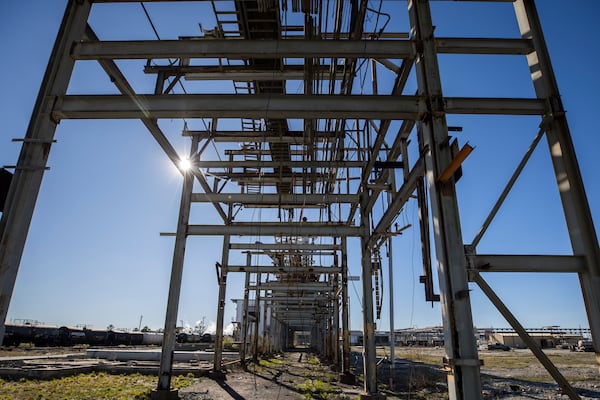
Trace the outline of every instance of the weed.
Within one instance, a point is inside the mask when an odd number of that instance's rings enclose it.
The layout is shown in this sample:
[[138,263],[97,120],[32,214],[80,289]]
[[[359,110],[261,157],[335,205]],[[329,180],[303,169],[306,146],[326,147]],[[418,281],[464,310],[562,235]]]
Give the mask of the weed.
[[[156,386],[156,377],[137,374],[127,375],[112,375],[105,373],[95,373],[93,374],[83,374],[46,381],[22,379],[14,382],[0,381],[0,400],[27,400],[31,399],[46,400],[57,400],[78,399],[82,400],[103,399],[109,400],[134,399],[145,399],[149,397],[151,389]],[[172,379],[172,386],[178,389],[192,384],[198,380],[187,376],[177,376]]]
[[265,367],[269,368],[273,368],[277,366],[281,366],[285,364],[285,361],[275,358],[272,358],[268,359],[263,359],[259,360],[259,365]]

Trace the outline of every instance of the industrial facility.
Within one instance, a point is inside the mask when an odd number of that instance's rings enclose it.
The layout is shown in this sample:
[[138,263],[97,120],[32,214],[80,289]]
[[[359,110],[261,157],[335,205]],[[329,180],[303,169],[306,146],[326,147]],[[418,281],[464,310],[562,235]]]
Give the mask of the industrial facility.
[[[438,37],[428,0],[248,0],[144,1],[173,7],[196,2],[201,9],[196,35],[161,38],[139,40],[140,35],[105,39],[88,20],[95,7],[126,5],[134,0],[69,0],[16,166],[0,176],[7,192],[0,227],[0,338],[2,334],[37,197],[61,120],[139,120],[179,172],[182,186],[176,230],[161,235],[175,237],[160,362],[155,399],[178,398],[171,384],[184,265],[190,237],[218,237],[222,243],[215,265],[218,287],[213,372],[222,375],[225,307],[234,298],[241,361],[263,352],[282,352],[295,347],[308,347],[330,362],[344,379],[353,379],[350,367],[351,345],[363,345],[363,397],[378,397],[376,321],[381,313],[384,282],[387,291],[406,254],[392,254],[392,243],[407,230],[415,230],[421,249],[418,281],[428,302],[441,304],[443,327],[425,330],[397,330],[391,317],[390,329],[396,336],[387,342],[445,347],[449,399],[483,399],[477,336],[474,328],[470,283],[481,290],[510,326],[510,336],[496,332],[493,340],[530,348],[569,399],[580,397],[541,349],[561,342],[526,329],[485,278],[490,273],[564,273],[578,276],[587,314],[590,334],[600,361],[600,251],[567,120],[534,0],[483,1],[484,7],[503,2],[514,11],[516,30],[508,37],[488,37],[475,31],[464,37]],[[550,152],[552,169],[572,250],[572,255],[503,253],[489,254],[477,248],[535,150]],[[499,194],[474,237],[463,238],[456,183],[476,167],[466,164],[475,146],[462,138],[461,118],[505,116],[524,123],[518,132],[531,143],[516,159],[509,182],[498,182]],[[516,79],[527,79],[532,96],[487,94],[447,96],[442,89],[454,78],[445,72],[440,57],[450,55],[465,64],[479,55],[520,59],[525,67]],[[107,74],[111,88],[75,92],[70,85],[74,67],[93,62]],[[362,325],[359,332],[351,332],[349,318],[349,262],[359,263]],[[163,120],[183,120],[181,135],[189,141],[189,153],[179,154],[162,129]],[[404,224],[398,216],[408,204],[416,204],[418,225]],[[244,278],[244,293],[228,293],[228,283],[234,273]],[[153,90],[138,92],[135,79],[151,80]]]

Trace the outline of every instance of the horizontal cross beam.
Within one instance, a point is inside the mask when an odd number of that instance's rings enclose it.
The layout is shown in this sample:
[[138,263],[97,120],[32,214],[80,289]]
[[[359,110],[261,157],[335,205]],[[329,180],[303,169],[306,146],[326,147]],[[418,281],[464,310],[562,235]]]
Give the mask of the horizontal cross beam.
[[[251,118],[255,119],[292,118],[349,118],[411,120],[417,120],[424,116],[427,109],[425,98],[414,96],[366,95],[339,96],[335,95],[301,95],[279,94],[249,95],[213,94],[209,95],[191,94],[179,94],[175,95],[137,95],[133,96],[111,95],[66,95],[57,97],[52,110],[52,116],[55,120],[66,119],[199,118]],[[442,98],[441,100],[447,113],[453,114],[543,115],[546,111],[545,100],[533,99],[491,98]]]
[[230,243],[229,248],[239,250],[262,250],[283,251],[306,250],[340,250],[341,246],[337,245],[323,244],[297,243]]
[[361,161],[302,161],[290,160],[272,161],[268,160],[264,161],[260,160],[242,160],[238,161],[220,160],[201,160],[193,162],[194,166],[201,168],[224,168],[228,169],[255,168],[278,168],[282,167],[297,168],[361,168],[365,166],[367,162]]
[[484,255],[479,254],[467,256],[473,269],[481,272],[536,272],[559,273],[573,273],[584,272],[586,269],[586,262],[584,256],[552,255],[494,255],[490,254]]
[[351,41],[347,40],[251,40],[213,39],[209,40],[195,39],[180,40],[122,41],[83,41],[74,44],[70,55],[77,60],[120,59],[158,59],[181,58],[228,58],[232,59],[253,58],[271,59],[276,58],[358,58],[404,58],[411,57],[415,54],[414,45],[408,40],[382,40],[378,41],[368,40]]
[[187,235],[212,236],[222,236],[226,235],[231,236],[303,236],[326,237],[342,237],[346,236],[356,237],[363,233],[359,227],[341,224],[295,223],[270,225],[258,223],[254,223],[250,225],[240,225],[236,224],[228,225],[188,225]]
[[[253,266],[234,265],[227,266],[227,272],[237,272],[260,273],[268,273],[279,274],[283,273],[304,274],[308,275],[311,274],[336,274],[341,272],[341,268],[337,267],[322,267],[324,266],[304,267],[276,266],[270,265]],[[302,254],[297,254],[295,255],[310,256],[310,253],[304,253]]]
[[[416,54],[416,45],[414,41],[406,40],[337,40],[333,39],[319,40],[293,40],[209,39],[195,39],[136,41],[84,41],[73,44],[71,56],[77,60],[122,59],[217,58],[241,59],[246,58],[264,59],[281,58],[385,58],[400,59],[413,58]],[[439,53],[466,54],[497,54],[524,55],[533,51],[532,41],[520,39],[480,38],[436,38],[436,47]]]
[[359,201],[359,196],[355,194],[264,194],[234,193],[193,193],[191,202],[215,202],[233,204],[231,203],[248,204],[266,204],[271,205],[286,204],[291,205],[320,204],[354,203]]

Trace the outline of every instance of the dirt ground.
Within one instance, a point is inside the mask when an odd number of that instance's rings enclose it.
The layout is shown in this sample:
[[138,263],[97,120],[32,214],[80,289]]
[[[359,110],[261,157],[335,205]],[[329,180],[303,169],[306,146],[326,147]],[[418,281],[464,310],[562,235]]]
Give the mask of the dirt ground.
[[[248,364],[246,369],[234,364],[228,365],[225,379],[196,378],[195,383],[180,390],[180,398],[184,400],[244,400],[315,399],[319,400],[358,399],[364,391],[360,377],[362,370],[361,348],[353,348],[351,363],[357,380],[355,385],[340,383],[340,373],[307,352],[293,352]],[[483,363],[481,368],[484,399],[566,399],[550,376],[528,350],[494,351],[484,350],[478,354]],[[389,349],[379,347],[377,353],[382,360],[378,368],[379,391],[389,399],[448,399],[446,373],[443,369],[442,360],[444,353],[442,348],[396,347],[393,382],[390,386],[390,376]],[[544,351],[575,389],[583,400],[600,399],[600,377],[593,353],[580,353],[551,349]],[[30,349],[24,348],[3,352],[0,356],[18,357],[51,356],[60,353],[79,354],[83,349]]]
[[[206,379],[179,392],[183,400],[222,400],[329,399],[357,399],[362,392],[362,384],[359,380],[355,386],[339,383],[339,374],[320,363],[315,357],[305,353],[286,353],[283,357],[261,361],[258,365],[250,364],[247,371],[237,368],[229,370],[224,381]],[[512,350],[508,352],[482,351],[479,356],[484,362],[482,369],[484,399],[566,399],[552,379],[528,350]],[[409,358],[417,362],[397,361],[395,374],[396,382],[392,390],[389,385],[389,364],[381,363],[377,373],[380,378],[380,391],[389,399],[447,399],[446,374],[435,360],[441,360],[444,354],[443,349],[419,348],[404,348],[397,357]],[[550,350],[546,352],[576,390],[582,399],[600,399],[600,380],[593,353],[573,353],[562,350]]]

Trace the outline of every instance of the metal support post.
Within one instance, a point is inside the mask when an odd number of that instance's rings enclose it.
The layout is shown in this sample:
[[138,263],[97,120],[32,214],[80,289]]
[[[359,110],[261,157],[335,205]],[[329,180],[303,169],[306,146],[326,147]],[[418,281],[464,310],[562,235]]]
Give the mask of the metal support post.
[[482,399],[482,393],[477,348],[472,319],[467,273],[454,180],[450,179],[444,184],[437,179],[452,160],[452,156],[449,142],[436,48],[434,40],[434,30],[428,1],[409,0],[408,5],[412,38],[422,44],[415,62],[419,95],[428,98],[428,111],[425,118],[418,123],[420,140],[428,150],[426,157],[426,174],[431,195],[432,217],[439,222],[434,231],[446,349],[449,361],[448,386],[450,400],[467,399]]
[[38,95],[22,147],[10,188],[6,200],[4,210],[0,224],[0,344],[4,336],[5,322],[30,224],[46,166],[57,123],[50,115],[55,97],[66,94],[75,61],[70,55],[71,45],[82,40],[91,7],[91,1],[69,0]]
[[370,214],[365,212],[363,205],[368,202],[368,189],[364,188],[361,198],[361,215],[360,225],[362,233],[361,238],[362,282],[363,341],[364,389],[367,395],[373,395],[377,393],[376,364],[375,321],[374,323],[372,277],[371,252],[367,245],[370,237]]
[[268,304],[265,300],[263,307],[262,316],[262,341],[261,339],[262,347],[262,354],[267,353],[268,355],[269,348],[268,350],[267,334],[268,330],[267,329],[267,316]]
[[[340,314],[340,304],[339,297],[335,297],[333,300],[333,343],[332,347],[333,355],[333,360],[336,370],[339,371],[341,370],[340,365],[340,349],[339,344],[340,340],[340,328],[339,324]],[[339,274],[334,275],[335,288],[335,292],[338,293],[339,283]]]
[[[240,350],[240,357],[242,365],[245,365],[246,356],[247,352],[248,330],[248,321],[249,291],[248,287],[249,285],[250,273],[245,271],[245,281],[244,292],[243,309],[242,332],[242,342]],[[247,253],[247,265],[250,266],[251,262],[251,253]]]
[[255,321],[253,343],[253,361],[258,363],[258,355],[259,351],[258,347],[259,331],[259,323],[261,314],[260,309],[260,289],[261,275],[259,272],[256,276],[256,282],[255,305]]
[[390,389],[394,391],[394,378],[395,356],[395,343],[394,320],[394,285],[393,274],[392,239],[391,235],[388,239],[388,252],[389,282],[389,292],[390,322],[389,320],[390,328],[390,371],[390,376],[389,381]]
[[[214,359],[213,372],[217,373],[217,372],[221,371],[222,363],[224,315],[225,309],[225,302],[227,281],[227,277],[229,258],[229,250],[230,236],[226,234],[223,238],[222,261],[220,270],[220,274],[217,278],[219,283],[218,304],[217,312],[216,331],[215,344]],[[229,207],[229,220],[231,220],[232,207]]]
[[342,379],[345,381],[352,381],[352,375],[350,371],[350,342],[349,319],[348,284],[348,268],[347,245],[347,238],[343,237],[341,239],[341,257],[342,279]]
[[550,151],[572,247],[575,256],[585,256],[587,267],[586,271],[579,273],[579,278],[596,354],[596,360],[600,369],[600,253],[598,241],[583,184],[563,106],[535,5],[534,0],[516,0],[514,6],[520,30],[523,38],[532,40],[535,51],[528,54],[527,58],[537,98],[548,101],[552,113],[546,116],[546,135]]
[[[194,176],[192,170],[184,171],[183,180],[183,185],[174,250],[166,315],[157,389],[153,392],[152,397],[155,399],[162,399],[172,397],[171,383],[173,356],[176,338],[176,326],[182,279],[183,273],[184,259],[191,202],[191,196],[193,189]],[[191,155],[197,150],[197,139],[192,142]]]

